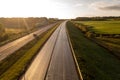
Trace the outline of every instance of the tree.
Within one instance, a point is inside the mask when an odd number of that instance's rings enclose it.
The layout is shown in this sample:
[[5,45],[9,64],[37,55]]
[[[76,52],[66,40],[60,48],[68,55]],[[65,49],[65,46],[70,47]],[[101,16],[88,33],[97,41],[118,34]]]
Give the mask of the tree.
[[5,29],[1,23],[0,25],[0,35],[3,35],[5,33]]
[[8,39],[8,35],[5,33],[5,29],[1,23],[0,26],[0,41],[4,41],[4,40]]

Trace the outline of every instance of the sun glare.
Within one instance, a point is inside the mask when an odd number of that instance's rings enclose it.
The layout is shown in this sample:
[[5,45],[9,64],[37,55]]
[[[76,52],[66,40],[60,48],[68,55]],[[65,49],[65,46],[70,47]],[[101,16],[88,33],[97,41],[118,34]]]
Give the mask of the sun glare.
[[63,8],[64,6],[55,2],[54,2],[47,0],[4,0],[0,2],[2,2],[2,4],[0,6],[1,14],[0,12],[0,17],[45,17],[43,16],[48,17],[58,17],[59,15],[59,18],[62,18],[68,15],[62,12],[66,12],[67,11]]

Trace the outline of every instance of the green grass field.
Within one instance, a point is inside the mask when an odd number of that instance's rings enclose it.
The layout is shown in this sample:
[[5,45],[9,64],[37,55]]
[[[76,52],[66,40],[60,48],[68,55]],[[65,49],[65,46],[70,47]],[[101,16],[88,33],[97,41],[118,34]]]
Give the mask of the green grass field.
[[96,33],[105,34],[120,34],[120,21],[76,21],[76,23],[81,23],[85,25],[92,26],[88,28],[90,29],[88,30],[90,30]]
[[108,51],[102,47],[98,46],[97,44],[90,40],[83,36],[85,35],[76,27],[71,23],[69,22],[68,21],[67,26],[70,36],[71,40],[75,53],[77,60],[79,64],[79,66],[81,70],[83,77],[84,80],[120,80],[120,59],[119,61],[116,57],[109,53],[109,51]]

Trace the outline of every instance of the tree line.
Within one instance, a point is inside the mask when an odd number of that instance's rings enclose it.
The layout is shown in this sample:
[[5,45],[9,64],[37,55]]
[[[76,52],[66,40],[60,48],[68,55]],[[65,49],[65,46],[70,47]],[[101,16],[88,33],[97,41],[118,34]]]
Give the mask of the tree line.
[[74,19],[71,20],[75,21],[105,21],[116,20],[120,20],[120,16],[105,16],[103,17],[78,17]]

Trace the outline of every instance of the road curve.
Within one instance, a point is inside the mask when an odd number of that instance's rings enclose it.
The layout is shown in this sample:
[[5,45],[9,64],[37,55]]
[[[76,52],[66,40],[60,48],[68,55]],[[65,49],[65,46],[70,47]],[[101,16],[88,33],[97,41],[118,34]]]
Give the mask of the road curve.
[[79,80],[79,78],[76,67],[75,68],[75,63],[73,58],[70,46],[68,40],[66,30],[66,21],[62,23],[55,31],[48,40],[32,63],[29,68],[26,72],[24,76],[23,75],[22,80]]
[[1,47],[0,48],[0,61],[4,59],[8,56],[12,54],[12,53],[16,51],[29,42],[34,39],[33,33],[34,34],[35,34],[39,35],[46,31],[50,28],[56,24],[52,24],[44,27],[43,27],[37,31],[23,37],[16,40],[5,45]]

